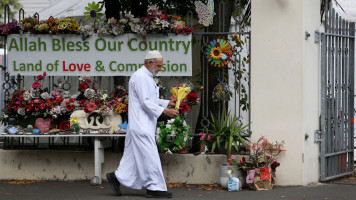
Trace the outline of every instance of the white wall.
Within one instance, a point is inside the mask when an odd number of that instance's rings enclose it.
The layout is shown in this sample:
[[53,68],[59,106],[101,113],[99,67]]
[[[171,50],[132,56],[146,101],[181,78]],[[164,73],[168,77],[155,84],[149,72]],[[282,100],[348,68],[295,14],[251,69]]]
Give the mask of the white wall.
[[[252,141],[256,140],[261,136],[265,136],[272,141],[285,141],[286,152],[277,159],[282,164],[277,170],[277,177],[276,184],[281,185],[305,185],[309,183],[318,181],[319,172],[317,146],[313,142],[313,131],[317,129],[319,101],[318,92],[319,83],[318,78],[318,45],[313,43],[313,33],[318,27],[319,13],[318,0],[252,0],[252,37],[251,101]],[[304,39],[306,30],[312,34],[308,41]],[[304,141],[305,132],[309,134],[309,139]]]
[[[320,1],[316,0],[311,1],[309,0],[303,0],[303,34],[306,30],[312,36],[307,39],[302,41],[303,46],[303,124],[302,141],[304,157],[303,170],[303,184],[308,184],[312,182],[318,182],[320,173],[319,150],[319,143],[314,143],[314,130],[319,130],[319,116],[321,112],[320,107],[320,43],[314,43],[314,31],[320,29],[321,24],[319,11],[320,9]],[[306,141],[303,137],[306,133],[310,136]]]

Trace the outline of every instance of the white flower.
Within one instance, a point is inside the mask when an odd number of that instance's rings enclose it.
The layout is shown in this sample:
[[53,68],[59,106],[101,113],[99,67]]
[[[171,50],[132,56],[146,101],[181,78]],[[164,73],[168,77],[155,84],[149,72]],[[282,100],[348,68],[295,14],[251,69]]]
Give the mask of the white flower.
[[124,17],[130,19],[134,17],[132,14],[128,13],[124,15]]
[[88,99],[90,99],[94,97],[95,93],[95,91],[93,89],[87,88],[84,93],[84,96]]
[[118,21],[122,24],[125,24],[129,21],[126,19],[121,19]]
[[173,123],[175,119],[171,119],[167,121],[167,124],[172,124]]
[[45,92],[40,95],[42,99],[46,99],[45,100],[51,97],[49,93]]
[[171,129],[172,124],[171,126],[171,124],[167,124],[166,127],[166,128]]
[[18,114],[24,116],[26,112],[25,113],[25,108],[19,108],[17,111]]
[[123,29],[121,26],[120,28],[117,26],[116,26],[112,29],[112,33],[115,35],[118,35],[122,33],[123,33]]
[[30,91],[25,91],[23,95],[25,101],[27,101],[31,99],[32,97],[32,93],[28,92]]
[[10,116],[7,115],[5,113],[3,117],[6,119]]
[[164,27],[169,27],[169,22],[168,22],[164,20],[164,21],[161,22],[163,28]]
[[140,19],[138,18],[133,18],[132,17],[131,22],[136,23],[136,24],[140,22]]
[[103,94],[102,98],[100,99],[104,100],[109,96],[107,94]]

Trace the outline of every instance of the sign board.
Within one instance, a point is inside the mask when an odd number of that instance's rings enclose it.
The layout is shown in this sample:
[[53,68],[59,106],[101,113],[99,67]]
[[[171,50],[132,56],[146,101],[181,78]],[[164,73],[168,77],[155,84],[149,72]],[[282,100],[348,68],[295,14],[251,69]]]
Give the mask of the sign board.
[[159,50],[164,58],[163,69],[158,75],[163,76],[192,76],[192,48],[191,35],[181,35],[169,34],[168,36],[162,35],[148,35],[144,36],[133,34],[126,34],[118,36],[107,36],[101,37],[93,35],[83,40],[81,35],[46,35],[12,34],[7,37],[7,66],[8,71],[11,75],[36,76],[46,71],[48,76],[130,76],[138,69],[143,66],[145,56],[148,50]]

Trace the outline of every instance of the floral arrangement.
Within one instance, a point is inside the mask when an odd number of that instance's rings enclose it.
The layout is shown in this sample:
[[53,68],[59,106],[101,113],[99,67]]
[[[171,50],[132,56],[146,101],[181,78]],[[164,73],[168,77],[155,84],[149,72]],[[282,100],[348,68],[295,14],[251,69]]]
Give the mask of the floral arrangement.
[[172,86],[171,90],[172,96],[171,95],[170,100],[173,99],[177,99],[176,106],[175,108],[179,111],[180,115],[184,118],[186,118],[192,106],[197,104],[201,101],[200,100],[198,92],[201,89],[197,88],[190,90],[190,87],[185,86],[185,84],[177,84],[179,85]]
[[[193,28],[185,26],[185,22],[181,20],[181,17],[177,16],[164,15],[157,5],[148,6],[148,7],[147,12],[148,16],[141,18],[135,18],[132,14],[128,13],[124,15],[122,19],[118,20],[114,18],[108,19],[107,23],[100,27],[97,31],[98,35],[103,35],[108,34],[117,35],[125,33],[135,33],[145,35],[148,33],[161,33],[166,34],[170,33],[183,34],[191,34],[194,30]],[[86,35],[88,31],[83,30]]]
[[[12,22],[5,24],[0,24],[0,35],[7,35],[13,33],[30,33],[53,34],[65,34],[72,33],[76,34],[80,33],[84,39],[95,33],[101,36],[104,35],[118,35],[126,33],[134,33],[144,35],[148,33],[159,33],[166,34],[170,33],[183,34],[190,34],[195,30],[190,27],[186,27],[185,23],[180,16],[174,16],[163,14],[157,5],[148,6],[146,17],[136,18],[130,13],[123,14],[122,18],[118,20],[114,18],[110,18],[104,23],[101,21],[103,14],[99,12],[103,9],[99,5],[94,2],[93,3],[89,3],[84,14],[87,15],[86,19],[94,23],[91,25],[87,25],[79,26],[77,21],[70,17],[58,19],[51,18],[47,20],[42,21],[39,23],[35,16],[33,17],[27,17],[21,20],[21,24],[14,20]],[[101,24],[97,30],[93,27],[95,21]]]
[[174,152],[185,149],[184,148],[188,137],[189,131],[190,126],[186,124],[185,119],[179,116],[174,119],[171,119],[166,122],[168,123],[163,123],[159,125],[159,136],[157,144],[160,151],[161,152]]
[[19,29],[18,24],[17,26],[17,21],[14,19],[12,19],[12,21],[6,24],[0,24],[0,36],[5,36],[12,33],[18,33]]
[[79,93],[70,97],[67,91],[63,90],[63,84],[61,83],[57,85],[57,89],[49,92],[48,88],[43,88],[43,82],[47,74],[45,72],[42,74],[37,76],[35,81],[32,85],[32,89],[28,90],[22,88],[17,90],[12,94],[9,97],[6,101],[6,105],[3,111],[4,115],[0,119],[3,123],[7,124],[10,118],[14,118],[19,121],[33,117],[37,118],[41,117],[45,118],[50,116],[54,119],[61,117],[69,118],[71,113],[76,110],[83,110],[87,113],[90,113],[98,109],[102,115],[108,114],[111,109],[116,113],[123,115],[124,119],[127,114],[128,99],[126,90],[122,86],[118,86],[117,89],[124,92],[113,92],[109,95],[106,90],[98,89],[96,87],[96,81],[88,77],[83,76],[79,78],[80,82],[78,89]]
[[214,88],[212,94],[213,101],[218,102],[216,101],[224,100],[229,101],[232,96],[232,92],[229,85],[227,83],[223,82],[220,81]]
[[241,157],[239,161],[236,160],[236,158],[232,157],[228,164],[236,166],[237,168],[248,169],[267,167],[271,166],[271,169],[275,171],[275,170],[280,164],[276,160],[279,155],[286,150],[283,149],[284,143],[285,142],[274,142],[274,143],[269,141],[264,137],[262,137],[256,142],[251,143],[247,146],[250,150],[250,155],[248,159],[244,158],[246,157]]

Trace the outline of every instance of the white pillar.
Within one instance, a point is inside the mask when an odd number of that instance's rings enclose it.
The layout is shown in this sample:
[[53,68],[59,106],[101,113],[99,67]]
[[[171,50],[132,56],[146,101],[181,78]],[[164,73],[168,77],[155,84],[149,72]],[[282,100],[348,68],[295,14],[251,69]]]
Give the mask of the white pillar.
[[[251,55],[251,119],[252,141],[256,140],[261,136],[265,136],[272,141],[285,141],[286,152],[277,159],[282,164],[277,170],[277,177],[276,184],[281,185],[302,185],[318,181],[319,174],[318,155],[318,144],[313,143],[313,131],[318,129],[319,113],[319,83],[318,44],[314,44],[314,30],[319,29],[320,19],[319,0],[252,0]],[[305,30],[312,36],[305,40]],[[310,136],[308,140],[303,139],[306,133]]]

